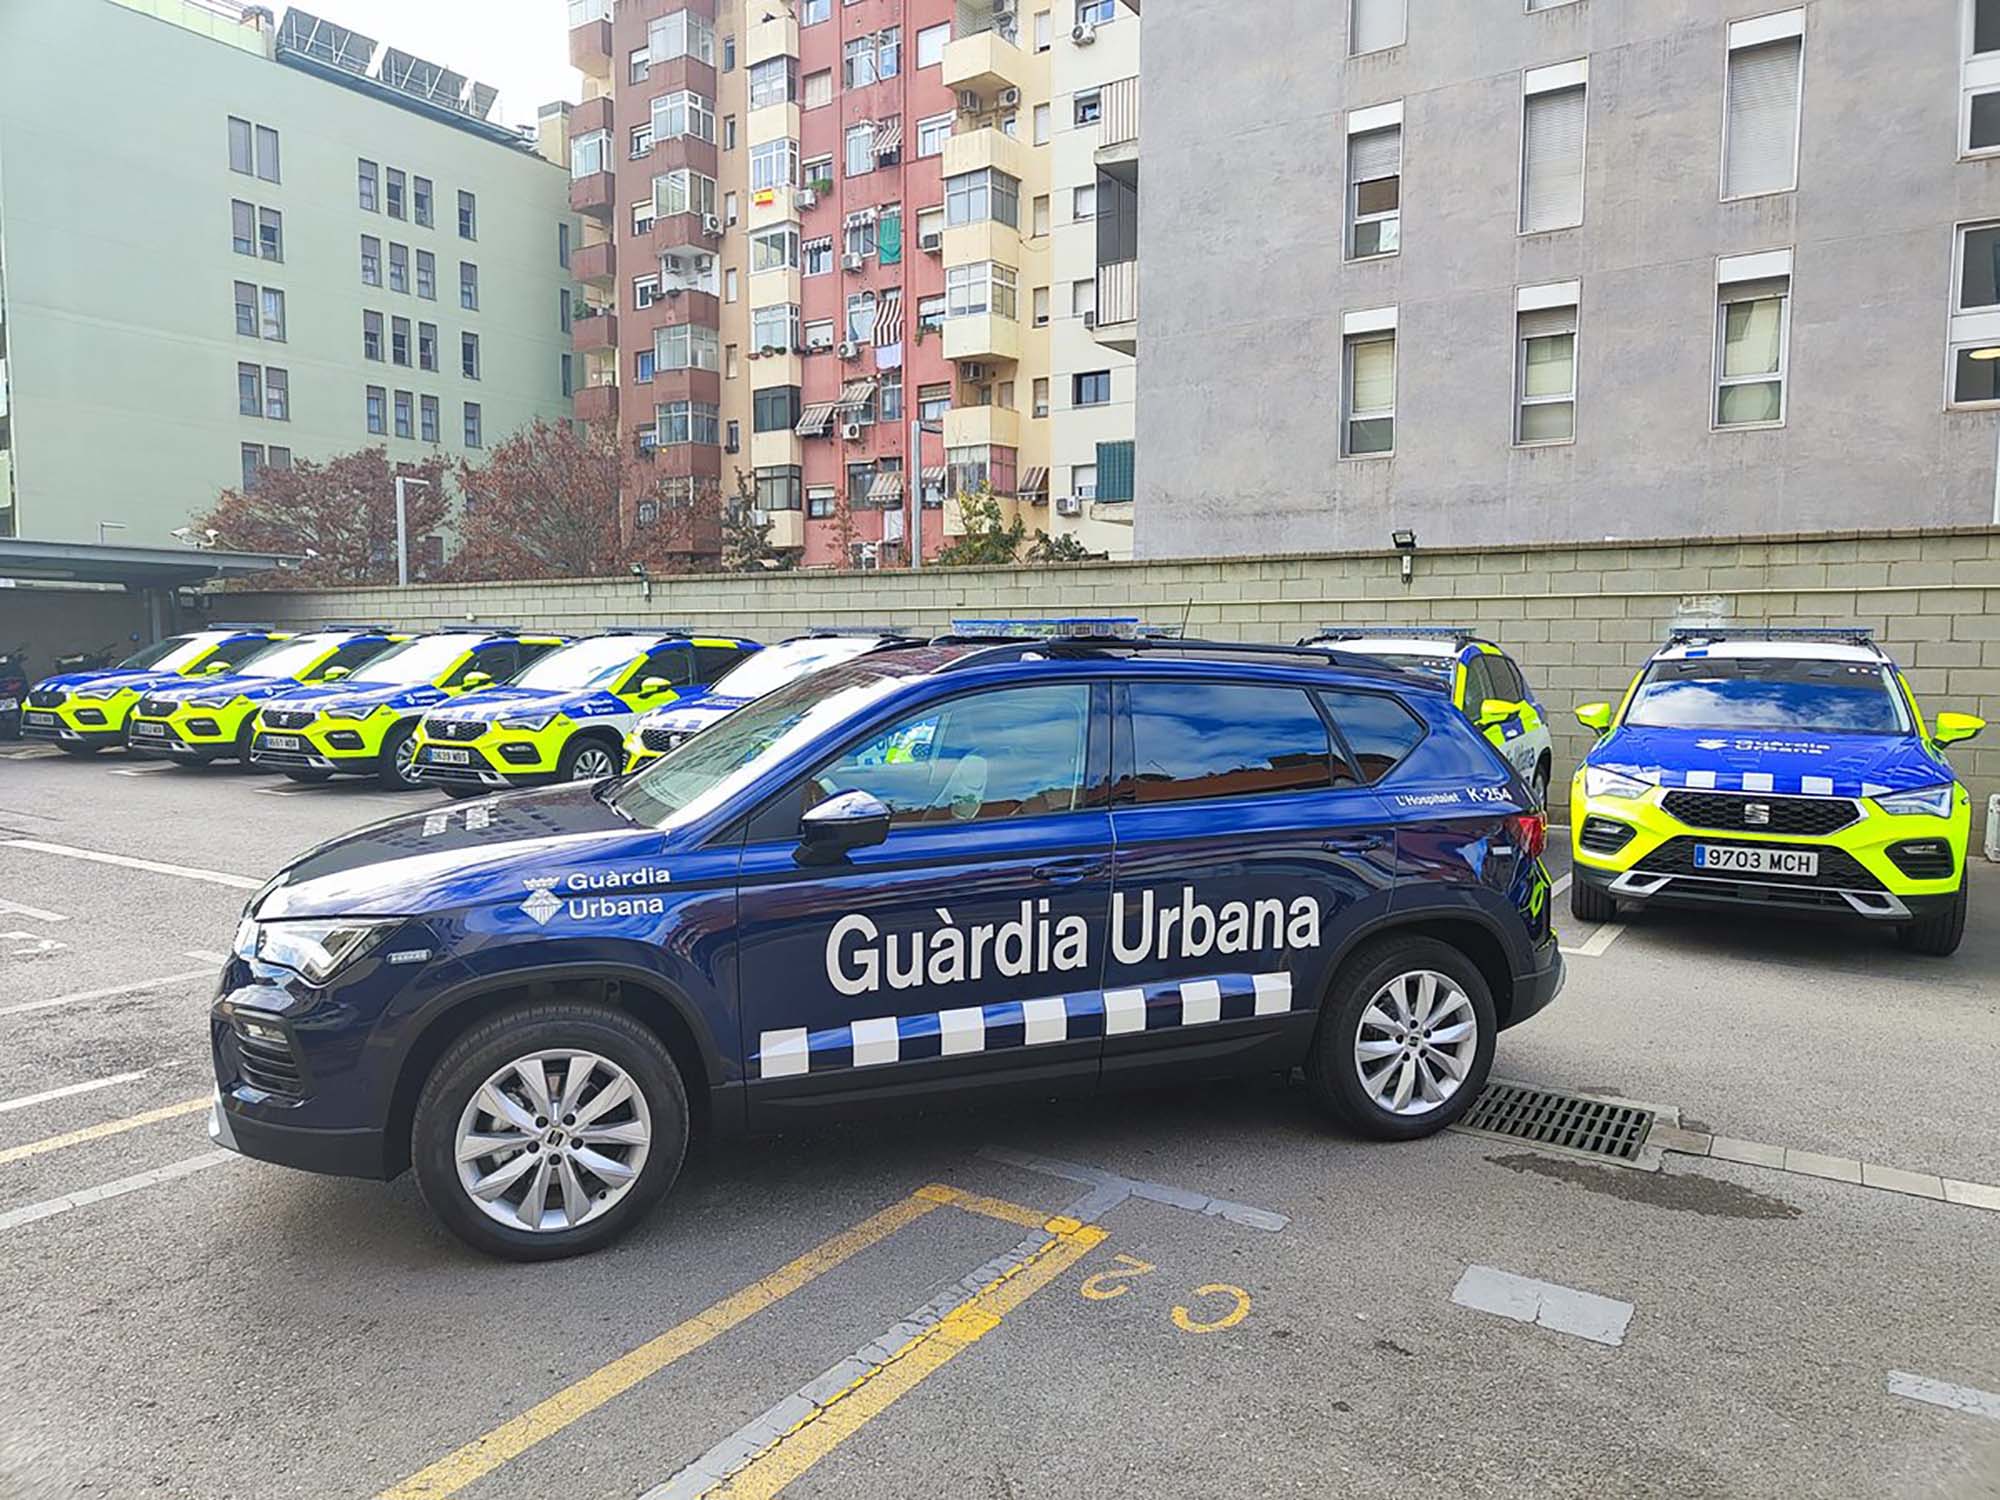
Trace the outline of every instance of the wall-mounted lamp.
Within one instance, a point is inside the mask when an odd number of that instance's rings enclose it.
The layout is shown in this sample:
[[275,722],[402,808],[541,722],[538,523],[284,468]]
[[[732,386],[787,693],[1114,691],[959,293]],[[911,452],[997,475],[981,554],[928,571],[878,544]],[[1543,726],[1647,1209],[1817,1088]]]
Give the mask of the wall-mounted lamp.
[[643,596],[646,601],[650,602],[652,598],[652,582],[646,564],[642,562],[635,562],[630,569],[631,575],[641,581],[643,588]]
[[1407,586],[1412,582],[1413,576],[1414,555],[1417,547],[1416,535],[1413,530],[1397,530],[1392,533],[1392,543],[1400,554],[1401,580]]

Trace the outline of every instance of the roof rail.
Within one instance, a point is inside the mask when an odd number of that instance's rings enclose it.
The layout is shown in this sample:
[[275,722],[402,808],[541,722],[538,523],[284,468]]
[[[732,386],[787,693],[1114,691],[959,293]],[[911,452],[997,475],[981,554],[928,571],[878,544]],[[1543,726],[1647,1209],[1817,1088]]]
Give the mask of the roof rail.
[[257,622],[225,621],[212,621],[201,628],[211,630],[271,630],[277,628],[274,622],[269,621]]
[[1790,641],[1840,643],[1880,650],[1870,626],[1812,627],[1738,626],[1716,625],[1677,627],[1671,629],[1668,636],[1668,646],[1736,640]]
[[1180,627],[1144,626],[1136,616],[1068,616],[1062,617],[988,618],[955,618],[950,631],[936,639],[959,643],[981,640],[1082,640],[1127,641],[1178,636]]
[[328,622],[312,628],[319,632],[338,631],[371,632],[386,634],[394,633],[397,627],[377,622]]
[[1449,640],[1462,645],[1486,639],[1481,633],[1468,627],[1431,625],[1408,626],[1391,624],[1363,627],[1343,624],[1324,626],[1313,636],[1302,638],[1300,644],[1307,644],[1313,641],[1333,641],[1381,638],[1403,638]]
[[702,633],[697,627],[677,624],[658,626],[607,626],[592,633],[599,636],[628,636],[689,637]]
[[[1002,638],[950,635],[938,637],[932,644],[985,646],[943,667],[947,671],[1040,655],[1081,657],[1118,652],[1180,652],[1310,660],[1329,665],[1376,671],[1393,671],[1378,658],[1328,647],[1225,641],[1151,635],[1132,637],[1083,636],[1051,636],[1032,638]],[[1423,679],[1427,686],[1436,686],[1430,678]]]
[[784,636],[784,641],[805,639],[852,636],[880,636],[928,642],[930,637],[906,627],[889,625],[841,624],[808,627]]

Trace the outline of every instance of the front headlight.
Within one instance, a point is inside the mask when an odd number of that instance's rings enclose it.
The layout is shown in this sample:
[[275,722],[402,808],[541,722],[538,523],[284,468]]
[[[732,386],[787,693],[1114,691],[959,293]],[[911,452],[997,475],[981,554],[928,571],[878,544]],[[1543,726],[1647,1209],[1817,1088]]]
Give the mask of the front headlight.
[[295,970],[314,985],[325,984],[334,974],[378,945],[398,923],[399,919],[344,918],[324,920],[245,921],[238,937],[237,954]]
[[1885,813],[1900,816],[1923,815],[1947,819],[1952,813],[1956,790],[1954,784],[1942,784],[1935,786],[1873,798],[1876,804]]
[[209,696],[193,697],[183,700],[185,706],[212,709],[224,708],[237,700],[235,694],[220,696]]
[[496,721],[501,728],[530,731],[539,731],[545,728],[561,715],[557,712],[502,717]]
[[1603,767],[1585,767],[1584,788],[1587,797],[1603,797],[1625,799],[1634,799],[1642,797],[1652,790],[1652,784],[1634,777]]

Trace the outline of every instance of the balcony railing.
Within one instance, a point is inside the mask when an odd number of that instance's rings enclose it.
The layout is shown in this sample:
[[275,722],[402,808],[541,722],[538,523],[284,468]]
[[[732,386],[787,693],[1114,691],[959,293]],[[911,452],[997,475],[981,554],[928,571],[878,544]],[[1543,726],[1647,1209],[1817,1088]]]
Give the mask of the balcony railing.
[[1101,107],[1099,149],[1137,143],[1140,131],[1140,91],[1138,77],[1130,77],[1107,84],[1100,91]]
[[1096,282],[1096,325],[1101,328],[1111,325],[1136,323],[1138,314],[1138,263],[1134,260],[1098,266]]
[[569,25],[572,29],[592,22],[612,20],[613,0],[569,0]]

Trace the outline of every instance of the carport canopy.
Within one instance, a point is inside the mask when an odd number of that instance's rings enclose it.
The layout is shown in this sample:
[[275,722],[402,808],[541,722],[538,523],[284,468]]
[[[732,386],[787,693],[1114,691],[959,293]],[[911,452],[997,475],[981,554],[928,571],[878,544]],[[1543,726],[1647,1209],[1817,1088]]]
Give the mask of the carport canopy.
[[0,580],[63,581],[122,585],[134,591],[195,586],[213,580],[268,572],[300,561],[296,556],[184,547],[171,548],[0,538]]

